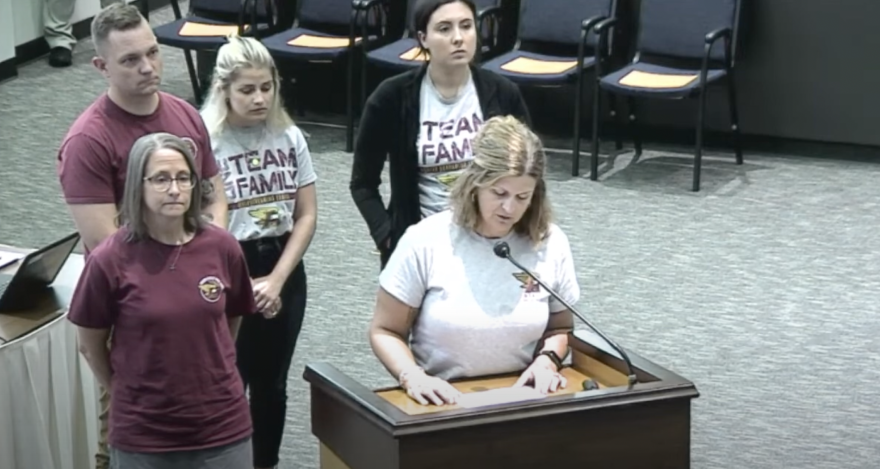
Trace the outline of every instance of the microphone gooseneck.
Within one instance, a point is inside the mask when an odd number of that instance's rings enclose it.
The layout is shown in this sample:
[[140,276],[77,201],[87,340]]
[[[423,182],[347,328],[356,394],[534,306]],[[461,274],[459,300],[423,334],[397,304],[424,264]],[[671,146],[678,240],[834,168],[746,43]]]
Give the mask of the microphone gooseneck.
[[606,336],[594,326],[578,311],[532,272],[523,266],[515,259],[510,255],[510,248],[507,242],[502,241],[497,243],[493,246],[493,251],[496,256],[507,260],[527,274],[551,295],[576,316],[581,322],[585,324],[604,340],[606,343],[619,353],[626,365],[628,374],[628,381],[630,386],[638,382],[633,366],[628,356],[624,350]]

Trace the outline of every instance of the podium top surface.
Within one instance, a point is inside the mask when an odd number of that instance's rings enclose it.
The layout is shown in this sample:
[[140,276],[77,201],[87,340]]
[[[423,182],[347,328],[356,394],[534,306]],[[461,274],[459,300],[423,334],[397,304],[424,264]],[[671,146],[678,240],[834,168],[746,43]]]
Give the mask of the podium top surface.
[[[699,396],[694,383],[628,350],[639,381],[632,386],[628,385],[625,364],[599,337],[584,331],[576,331],[571,335],[572,363],[562,371],[569,383],[564,390],[541,398],[533,398],[527,394],[519,395],[515,392],[498,392],[473,406],[452,405],[448,406],[423,406],[413,401],[399,388],[370,389],[346,375],[330,364],[309,364],[303,376],[311,384],[313,399],[313,415],[317,397],[342,407],[381,427],[393,435],[437,431],[452,428],[521,419],[550,414],[593,409],[599,409],[677,399],[692,399]],[[465,394],[507,388],[515,383],[519,374],[453,381],[453,385]],[[585,391],[581,383],[589,378],[599,383],[599,389]]]

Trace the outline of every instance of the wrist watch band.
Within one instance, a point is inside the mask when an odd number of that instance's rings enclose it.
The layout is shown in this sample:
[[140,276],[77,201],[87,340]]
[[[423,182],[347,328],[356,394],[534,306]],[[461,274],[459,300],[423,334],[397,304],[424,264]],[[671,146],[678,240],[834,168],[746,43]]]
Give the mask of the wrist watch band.
[[538,356],[544,355],[548,357],[554,364],[557,368],[557,371],[561,370],[563,367],[562,359],[552,350],[544,350],[539,353]]

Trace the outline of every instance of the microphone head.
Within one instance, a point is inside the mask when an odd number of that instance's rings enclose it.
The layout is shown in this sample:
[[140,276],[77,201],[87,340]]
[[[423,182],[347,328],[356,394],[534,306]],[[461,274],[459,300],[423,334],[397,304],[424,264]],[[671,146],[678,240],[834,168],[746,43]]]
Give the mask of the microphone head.
[[493,248],[495,255],[501,258],[508,258],[510,254],[510,250],[509,246],[506,242],[502,241],[495,244]]
[[583,389],[588,391],[591,390],[595,390],[599,389],[599,386],[597,382],[593,379],[587,378],[582,384]]

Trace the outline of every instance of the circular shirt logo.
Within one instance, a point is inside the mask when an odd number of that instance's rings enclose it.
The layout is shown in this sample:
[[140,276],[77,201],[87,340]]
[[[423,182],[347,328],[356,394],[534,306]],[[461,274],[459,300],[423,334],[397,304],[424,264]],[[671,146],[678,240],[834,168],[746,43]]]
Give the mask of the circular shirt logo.
[[211,303],[217,302],[220,298],[223,288],[222,282],[216,277],[212,276],[209,276],[201,279],[198,286],[199,292],[204,300]]

